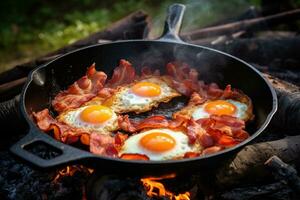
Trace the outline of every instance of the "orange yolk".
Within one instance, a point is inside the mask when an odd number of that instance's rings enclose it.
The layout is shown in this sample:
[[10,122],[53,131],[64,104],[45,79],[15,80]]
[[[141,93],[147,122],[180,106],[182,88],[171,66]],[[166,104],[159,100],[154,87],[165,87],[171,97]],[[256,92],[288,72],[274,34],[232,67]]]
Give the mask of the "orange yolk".
[[233,104],[224,100],[217,100],[215,101],[209,102],[204,106],[205,111],[211,114],[220,115],[233,115],[236,111],[236,106]]
[[132,88],[131,88],[133,93],[139,96],[146,97],[152,97],[160,95],[161,91],[161,89],[159,85],[153,83],[147,82],[139,82],[132,86]]
[[113,113],[111,109],[105,106],[99,105],[91,105],[86,108],[81,112],[80,117],[83,121],[89,123],[100,124],[106,121],[112,117]]
[[170,150],[174,147],[176,143],[175,139],[168,134],[161,132],[154,132],[150,133],[141,138],[140,143],[141,146],[146,149],[153,152],[164,152]]

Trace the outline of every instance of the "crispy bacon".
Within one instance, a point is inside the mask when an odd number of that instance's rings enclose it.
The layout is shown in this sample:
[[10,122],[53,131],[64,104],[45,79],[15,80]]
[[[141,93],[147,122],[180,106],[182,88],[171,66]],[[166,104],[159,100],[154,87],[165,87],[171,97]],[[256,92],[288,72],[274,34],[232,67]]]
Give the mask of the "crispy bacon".
[[120,115],[119,117],[118,115],[118,124],[119,128],[127,132],[131,132],[132,133],[137,131],[136,128],[137,125],[136,124],[134,121],[130,120],[128,115],[123,115],[125,116]]
[[201,156],[200,155],[200,153],[192,152],[187,152],[185,153],[183,158],[193,158]]
[[61,92],[56,96],[52,102],[52,105],[55,110],[59,113],[69,109],[72,109],[80,107],[82,104],[92,99],[92,98],[96,96],[93,94],[69,94],[65,91]]
[[128,138],[128,135],[120,132],[117,132],[114,137],[115,139],[115,144],[119,146],[122,146],[127,138]]
[[109,135],[106,135],[97,133],[93,133],[91,134],[90,135],[90,150],[91,152],[99,155],[115,157],[118,153],[117,149],[115,147],[115,138]]
[[43,131],[47,131],[52,123],[54,123],[56,120],[52,118],[53,117],[49,114],[49,110],[48,109],[44,109],[41,111],[37,112],[33,112],[33,117],[34,117],[39,128]]
[[193,82],[189,80],[185,80],[181,81],[172,80],[172,84],[173,88],[174,88],[180,93],[186,96],[190,96],[194,91],[197,91],[198,87],[196,83],[193,83]]
[[103,98],[107,98],[113,95],[115,91],[115,89],[111,88],[103,87],[105,88],[103,88],[98,92],[97,96]]
[[[61,122],[59,122],[51,116],[48,109],[43,110],[37,113],[33,112],[33,115],[39,128],[44,131],[46,132],[51,131],[53,131],[54,135],[55,138],[65,143],[73,143],[78,141],[79,139],[84,141],[84,145],[88,139],[85,135],[89,134],[88,132],[79,128],[72,127],[68,125]],[[82,135],[84,137],[86,137],[81,139]]]
[[194,69],[189,67],[186,63],[182,63],[176,62],[178,63],[170,63],[166,64],[167,74],[172,77],[172,84],[175,89],[180,93],[186,96],[190,96],[193,92],[198,90],[199,89],[198,82],[198,74],[197,70]]
[[199,105],[203,104],[206,100],[205,98],[198,93],[197,92],[193,92],[190,98],[189,103],[189,104],[194,105]]
[[158,115],[156,116],[151,116],[143,120],[142,120],[137,124],[136,129],[138,130],[142,130],[148,128],[167,128],[169,125],[169,123],[167,119],[163,116],[158,116]]
[[203,150],[201,154],[204,155],[212,154],[218,152],[222,150],[223,148],[219,146],[214,146],[207,148]]
[[143,68],[142,66],[141,73],[141,77],[146,77],[152,75],[156,76],[160,76],[160,71],[157,69],[153,71],[150,67],[146,66],[144,66]]
[[120,128],[121,129],[127,132],[131,132],[132,133],[143,130],[144,129],[165,128],[169,128],[174,129],[181,127],[185,123],[186,119],[185,118],[181,118],[179,117],[173,120],[169,120],[163,116],[155,115],[157,116],[151,116],[140,121],[136,121],[130,120],[128,115],[123,115],[125,116],[119,116],[118,119],[118,124]]
[[190,119],[185,116],[181,115],[177,115],[175,119],[169,120],[169,123],[168,128],[172,129],[176,129],[181,127],[184,128],[186,127],[186,123]]
[[212,83],[208,85],[207,90],[206,88],[208,98],[212,99],[216,99],[222,96],[224,91],[221,89],[219,87],[216,83]]
[[196,141],[199,141],[200,143],[204,148],[214,145],[214,142],[212,137],[207,133],[205,129],[202,128],[200,124],[197,123],[192,119],[188,121],[187,130],[187,135],[189,139],[189,143],[192,144],[196,143]]
[[[168,63],[166,66],[167,73],[171,76],[177,80],[183,80],[190,79],[191,72],[191,68],[185,63],[176,62],[174,63]],[[193,74],[192,76],[193,80],[195,78],[195,74]],[[193,69],[192,73],[197,73],[196,69],[195,72]],[[198,73],[197,76],[198,78]]]
[[118,67],[115,68],[111,79],[108,81],[107,86],[113,88],[120,85],[132,82],[135,78],[135,70],[132,66],[131,63],[123,59],[121,59]]
[[215,127],[222,126],[228,126],[235,129],[244,129],[245,127],[245,122],[243,120],[239,119],[236,117],[231,116],[227,115],[219,115],[221,116],[215,115],[211,115],[211,119],[215,121]]
[[67,90],[61,92],[56,96],[52,102],[52,105],[54,109],[58,112],[62,112],[69,109],[77,108],[97,95],[98,93],[103,87],[107,78],[107,76],[104,72],[95,70],[95,63],[88,68],[86,75],[82,77],[71,85]]
[[78,80],[68,88],[67,93],[70,94],[97,94],[99,90],[103,88],[104,85],[107,78],[107,76],[104,72],[100,71],[97,71],[95,68],[95,63],[93,63],[88,69],[85,76],[84,76]]
[[211,115],[209,118],[201,119],[200,119],[196,121],[201,127],[205,129],[207,133],[211,136],[216,143],[220,145],[225,147],[229,147],[233,146],[246,139],[249,137],[248,133],[244,130],[245,126],[245,122],[235,117],[224,115],[219,116],[215,115]]
[[143,154],[139,154],[135,153],[137,154],[123,154],[119,157],[122,159],[129,160],[149,160],[149,157]]

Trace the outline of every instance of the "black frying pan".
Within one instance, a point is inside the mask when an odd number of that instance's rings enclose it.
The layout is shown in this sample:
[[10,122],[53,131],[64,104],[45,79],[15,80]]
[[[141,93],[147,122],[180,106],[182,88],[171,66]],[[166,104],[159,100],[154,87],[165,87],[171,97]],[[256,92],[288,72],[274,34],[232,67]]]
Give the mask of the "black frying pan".
[[[254,139],[266,128],[277,108],[277,99],[274,90],[256,69],[247,63],[235,57],[219,51],[206,47],[189,44],[181,41],[178,35],[185,7],[184,5],[174,4],[169,8],[163,36],[157,40],[141,40],[119,41],[106,44],[99,44],[86,47],[69,53],[33,70],[28,77],[28,80],[22,92],[21,107],[22,112],[27,121],[30,126],[29,133],[17,143],[11,147],[11,151],[15,154],[39,167],[43,168],[54,167],[59,165],[75,163],[83,163],[96,168],[106,171],[124,174],[157,175],[168,173],[192,172],[204,169],[211,169],[216,167],[223,161],[234,155],[239,150]],[[95,62],[99,68],[110,76],[113,70],[112,66],[116,66],[118,62],[122,58],[127,59],[139,70],[141,66],[149,66],[153,68],[158,68],[171,61],[178,60],[188,63],[191,66],[196,67],[200,74],[199,78],[207,82],[215,82],[224,88],[226,84],[230,84],[235,88],[241,89],[245,93],[252,99],[254,107],[255,120],[252,124],[250,132],[251,137],[232,148],[210,155],[194,158],[179,160],[157,161],[135,161],[104,157],[96,155],[84,150],[64,144],[58,141],[39,130],[31,116],[32,111],[36,112],[48,107],[50,108],[52,98],[61,90],[71,84],[85,73],[86,67]],[[55,149],[60,155],[50,159],[45,159],[33,154],[27,150],[27,148],[38,143],[43,143]]]

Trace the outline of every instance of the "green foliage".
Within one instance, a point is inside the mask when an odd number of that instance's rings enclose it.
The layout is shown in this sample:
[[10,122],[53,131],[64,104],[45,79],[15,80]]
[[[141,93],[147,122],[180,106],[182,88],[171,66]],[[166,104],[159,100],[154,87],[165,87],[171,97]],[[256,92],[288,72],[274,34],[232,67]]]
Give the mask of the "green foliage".
[[[102,29],[117,20],[135,10],[142,9],[149,13],[153,18],[154,31],[150,34],[156,37],[161,33],[162,25],[165,15],[166,8],[175,1],[171,0],[131,0],[121,1],[113,0],[109,1],[85,0],[71,0],[67,1],[53,0],[12,0],[8,1],[0,1],[0,66],[0,72],[12,65],[11,61],[23,61],[23,59],[35,57],[73,42],[94,32]],[[179,0],[175,2],[187,4],[187,11],[184,20],[184,30],[206,25],[224,17],[228,17],[236,15],[251,4],[259,5],[259,0],[193,0]]]

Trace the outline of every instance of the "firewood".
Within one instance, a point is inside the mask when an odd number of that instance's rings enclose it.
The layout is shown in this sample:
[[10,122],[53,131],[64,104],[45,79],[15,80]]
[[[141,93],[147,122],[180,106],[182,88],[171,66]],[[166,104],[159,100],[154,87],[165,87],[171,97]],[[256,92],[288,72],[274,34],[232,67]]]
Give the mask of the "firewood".
[[241,187],[235,188],[220,195],[220,196],[222,196],[217,199],[230,200],[239,200],[241,199],[246,200],[255,199],[259,200],[270,199],[285,200],[289,197],[292,192],[292,191],[288,186],[287,184],[281,181],[282,182],[277,182],[269,184],[263,185],[258,185],[245,187]]
[[208,25],[203,27],[203,28],[219,26],[220,25],[226,24],[238,21],[246,20],[256,18],[260,16],[261,14],[259,10],[254,6],[250,6],[250,7],[243,11],[243,12],[236,16],[231,17],[226,19],[222,19],[216,22],[214,22]]
[[231,162],[225,165],[219,171],[216,176],[216,184],[221,188],[230,188],[238,185],[242,182],[247,183],[262,181],[267,177],[271,177],[270,170],[267,170],[264,164],[267,159],[274,155],[280,157],[284,162],[289,163],[293,163],[299,170],[300,164],[300,135],[287,137],[283,139],[278,140],[269,142],[265,142],[249,145],[242,149],[235,157]]
[[260,17],[252,19],[239,21],[218,26],[201,29],[182,34],[182,38],[186,40],[193,40],[205,37],[211,36],[222,35],[231,34],[235,32],[237,32],[241,30],[251,30],[260,29],[260,30],[268,28],[268,29],[272,26],[274,26],[282,23],[289,22],[292,20],[299,19],[300,15],[300,9],[297,9],[289,11],[264,17]]
[[[244,60],[251,63],[254,63],[280,69],[280,68],[285,70],[288,69],[292,70],[296,69],[300,69],[300,61],[298,53],[298,49],[300,48],[300,39],[299,35],[294,37],[260,38],[250,38],[235,39],[233,40],[228,37],[223,43],[219,43],[214,45],[210,43],[217,38],[208,38],[204,40],[199,40],[191,41],[191,43],[201,45],[208,46],[225,52],[231,54]],[[293,64],[291,60],[293,60]]]
[[23,77],[23,78],[18,79],[8,82],[9,83],[0,84],[0,102],[2,102],[15,96],[20,93],[21,90],[23,86],[27,79],[27,77]]
[[277,180],[285,180],[295,192],[299,194],[300,192],[300,179],[298,175],[297,176],[297,172],[294,167],[291,166],[283,162],[280,158],[276,156],[272,156],[272,157],[268,159],[264,164],[272,170],[272,173]]

